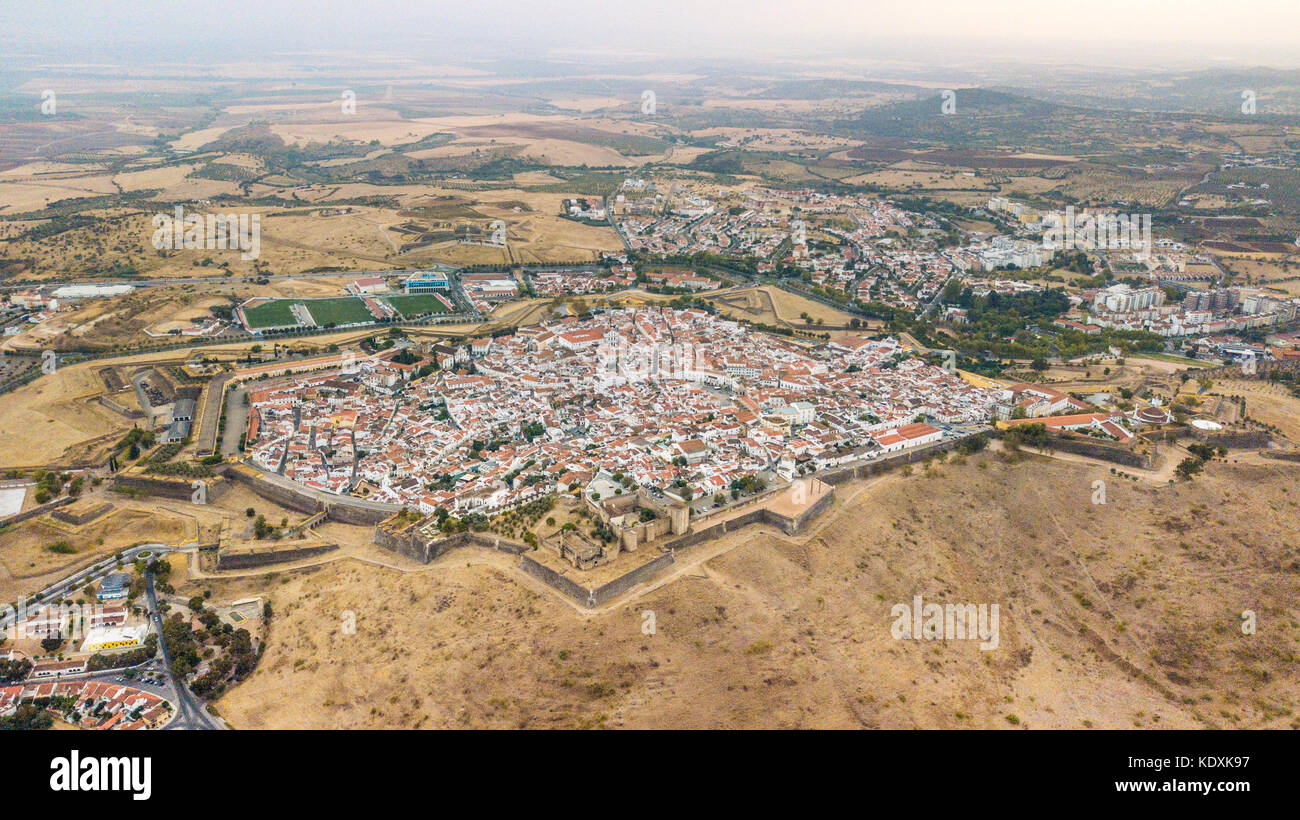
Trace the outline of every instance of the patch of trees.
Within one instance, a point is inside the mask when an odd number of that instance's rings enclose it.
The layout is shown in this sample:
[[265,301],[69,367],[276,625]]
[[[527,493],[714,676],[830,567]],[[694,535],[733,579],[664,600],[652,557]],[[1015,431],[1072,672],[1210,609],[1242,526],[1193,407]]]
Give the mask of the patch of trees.
[[141,647],[125,652],[108,655],[100,654],[93,655],[87,662],[87,671],[122,668],[136,666],[145,663],[156,655],[158,647],[158,637],[154,635],[149,635]]
[[176,613],[162,622],[162,639],[172,659],[171,670],[176,677],[183,679],[197,666],[201,659],[199,654],[200,646],[189,625],[180,613]]
[[62,494],[64,485],[70,478],[69,474],[50,471],[38,470],[34,475],[36,482],[36,488],[35,499],[38,504],[43,504]]
[[1227,450],[1224,446],[1216,448],[1202,443],[1195,443],[1186,447],[1191,455],[1180,462],[1175,469],[1177,476],[1184,480],[1190,480],[1196,475],[1203,472],[1204,464],[1216,456],[1222,457],[1227,455]]
[[147,473],[172,477],[187,477],[191,478],[208,477],[215,475],[209,464],[185,462],[164,463],[156,464],[151,461],[145,469]]
[[18,706],[14,714],[10,716],[0,717],[0,730],[38,730],[49,729],[53,724],[53,718],[45,709],[30,703],[23,703]]
[[222,623],[216,612],[205,607],[202,596],[196,596],[187,604],[201,623],[201,629],[192,629],[189,622],[178,612],[163,622],[163,638],[172,657],[171,672],[182,680],[194,672],[204,658],[210,658],[219,651],[219,655],[212,659],[203,673],[190,682],[191,689],[199,696],[209,698],[219,696],[231,681],[241,681],[251,674],[260,655],[253,647],[250,633],[244,629],[235,629],[229,624]]
[[1083,251],[1069,251],[1059,250],[1054,253],[1051,263],[1052,267],[1065,269],[1075,273],[1090,276],[1094,274],[1094,264]]
[[30,661],[25,659],[16,659],[12,660],[0,660],[0,683],[16,683],[21,682],[27,678],[31,671],[32,665]]
[[1226,454],[1226,448],[1221,447],[1217,448],[1201,443],[1194,443],[1187,447],[1188,451],[1194,456],[1202,461],[1208,461],[1212,459],[1217,455],[1221,456]]
[[[153,558],[147,566],[147,570],[152,573],[155,580],[155,584],[160,590],[166,585],[166,591],[170,592],[170,584],[168,583],[172,568],[171,564],[167,561],[157,558]],[[137,564],[137,573],[143,575],[141,568]]]
[[218,632],[211,637],[212,644],[222,649],[223,654],[211,662],[206,672],[191,681],[190,686],[193,692],[201,697],[214,698],[220,695],[230,684],[239,682],[247,678],[255,668],[260,655],[253,647],[250,633],[244,629],[235,629],[228,624],[221,624]]
[[1191,480],[1192,477],[1202,472],[1203,470],[1204,461],[1193,456],[1184,459],[1179,463],[1175,469],[1176,474],[1181,478],[1185,480]]
[[737,498],[741,494],[751,494],[759,492],[766,488],[766,481],[756,476],[750,475],[733,480],[729,486],[732,493],[733,498]]
[[975,328],[982,326],[1003,335],[1010,335],[1027,323],[1051,320],[1069,310],[1070,302],[1064,290],[1055,288],[1008,295],[991,291],[986,294],[975,295],[972,288],[962,288],[955,303],[967,310],[970,327]]
[[255,539],[261,540],[269,537],[275,532],[275,528],[268,523],[264,515],[259,514],[255,520],[254,525],[254,531]]
[[127,451],[127,457],[133,460],[139,458],[142,446],[144,448],[152,447],[156,441],[155,434],[151,431],[140,428],[132,428],[114,447],[115,452]]
[[76,229],[94,226],[99,221],[95,218],[78,214],[72,215],[58,215],[41,224],[37,224],[22,233],[22,239],[32,241],[39,241]]
[[1016,452],[1022,444],[1042,449],[1046,447],[1050,440],[1045,425],[1040,423],[1018,426],[1006,432],[1003,437],[1004,444],[1009,451]]

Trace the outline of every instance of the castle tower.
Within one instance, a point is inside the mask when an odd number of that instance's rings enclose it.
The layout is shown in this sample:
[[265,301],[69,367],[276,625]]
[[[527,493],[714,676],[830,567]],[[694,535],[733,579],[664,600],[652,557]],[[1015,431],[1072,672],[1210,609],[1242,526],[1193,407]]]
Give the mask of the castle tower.
[[638,531],[636,527],[624,527],[621,532],[622,547],[625,552],[636,552],[638,544]]
[[685,533],[689,528],[689,507],[686,505],[674,505],[668,508],[671,524],[671,532],[675,535],[679,535]]

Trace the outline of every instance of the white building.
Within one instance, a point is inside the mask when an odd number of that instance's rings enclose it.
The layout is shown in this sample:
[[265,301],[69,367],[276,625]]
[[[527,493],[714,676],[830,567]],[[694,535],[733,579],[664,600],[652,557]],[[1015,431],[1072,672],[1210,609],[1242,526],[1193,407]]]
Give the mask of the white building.
[[103,285],[80,284],[63,286],[53,291],[53,296],[58,299],[74,299],[121,296],[130,293],[134,288],[129,285]]
[[872,435],[884,453],[895,452],[904,449],[923,445],[939,441],[942,435],[940,430],[930,425],[922,423],[915,423],[893,428],[874,431]]
[[109,649],[129,648],[143,645],[145,639],[149,632],[148,623],[134,626],[115,626],[93,627],[89,630],[81,648],[81,652],[91,652]]
[[1163,305],[1165,293],[1158,287],[1133,288],[1124,284],[1118,284],[1098,291],[1093,302],[1094,309],[1117,313],[1127,313]]

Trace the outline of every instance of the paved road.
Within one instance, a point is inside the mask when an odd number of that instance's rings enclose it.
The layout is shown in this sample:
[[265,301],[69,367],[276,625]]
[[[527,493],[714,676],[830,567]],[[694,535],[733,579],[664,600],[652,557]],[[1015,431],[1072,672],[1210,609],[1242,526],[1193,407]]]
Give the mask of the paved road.
[[62,682],[94,682],[131,687],[166,699],[175,707],[176,695],[165,675],[163,684],[158,685],[145,683],[139,679],[142,673],[151,672],[160,675],[157,658],[146,664],[134,667],[106,669],[100,671],[78,675],[66,675],[59,677]]
[[[31,596],[30,600],[44,602],[56,602],[64,597],[73,595],[86,585],[119,568],[117,558],[116,554],[80,570]],[[138,545],[122,551],[122,565],[130,564],[142,553],[164,554],[173,551],[173,548],[156,543]],[[0,611],[0,629],[6,628],[17,618],[17,613],[10,611]]]
[[[38,284],[45,285],[86,284],[105,285],[129,285],[136,288],[176,285],[209,284],[220,285],[245,283],[245,277],[212,276],[174,279],[102,279],[83,276],[78,278],[64,278],[44,280]],[[362,277],[372,275],[391,274],[406,269],[385,269],[378,271],[343,271],[272,275],[254,278],[263,278],[271,280],[354,277]],[[29,288],[31,283],[0,285],[0,290]]]
[[167,677],[174,692],[177,714],[165,728],[183,730],[218,730],[226,727],[212,717],[198,700],[190,691],[183,680],[177,679],[171,672],[172,661],[163,638],[163,627],[153,578],[151,572],[146,575],[146,590],[149,611],[154,623],[163,664],[163,672]]
[[[216,730],[226,728],[221,722],[211,716],[183,682],[175,678],[170,672],[171,660],[162,637],[162,625],[152,573],[148,573],[146,587],[149,612],[158,636],[162,665],[161,671],[168,682],[167,687],[152,687],[134,682],[129,683],[165,696],[178,707],[177,715],[165,728],[172,729]],[[85,585],[118,568],[117,557],[113,556],[85,568],[39,592],[33,599],[48,602],[54,602],[77,591]],[[161,543],[138,545],[122,552],[122,563],[126,565],[145,552],[158,555],[178,551]],[[0,631],[7,629],[18,616],[17,611],[0,609]],[[121,675],[123,670],[106,670],[88,676],[84,679],[112,680]]]
[[[129,680],[124,683],[165,697],[177,706],[177,713],[166,729],[224,730],[225,726],[208,714],[182,681],[176,679],[170,672],[171,661],[162,638],[162,626],[152,574],[148,573],[146,588],[149,610],[158,638],[162,664],[161,672],[167,682],[165,686],[156,687]],[[85,585],[118,568],[118,560],[114,556],[87,567],[43,590],[35,597],[40,601],[52,602],[74,593]],[[161,544],[143,544],[124,551],[122,563],[127,564],[143,553],[164,554],[176,550]],[[100,680],[106,682],[116,682],[117,677],[123,676],[123,670],[117,669],[75,677],[80,680]],[[0,613],[0,632],[19,616],[17,612],[7,610]]]
[[[373,276],[390,276],[430,269],[434,264],[414,267],[397,267],[369,270],[351,270],[269,275],[254,277],[203,276],[187,278],[151,279],[134,278],[128,279],[102,279],[85,275],[77,277],[42,280],[38,283],[16,283],[0,284],[0,290],[23,290],[38,284],[45,286],[55,286],[73,284],[116,285],[129,285],[135,288],[158,287],[172,285],[214,285],[247,284],[258,279],[274,280],[299,280],[317,278],[361,278]],[[572,265],[523,265],[528,270],[562,269],[566,270],[584,267],[587,263],[576,263]]]

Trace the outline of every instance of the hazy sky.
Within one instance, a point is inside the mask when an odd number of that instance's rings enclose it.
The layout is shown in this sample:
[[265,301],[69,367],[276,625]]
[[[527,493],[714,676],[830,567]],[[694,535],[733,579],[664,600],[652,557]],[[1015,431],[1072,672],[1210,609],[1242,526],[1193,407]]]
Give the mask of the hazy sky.
[[124,63],[142,47],[156,54],[248,57],[250,53],[278,49],[344,50],[390,44],[395,51],[416,52],[434,61],[442,51],[537,57],[583,49],[664,56],[805,57],[823,54],[927,58],[977,53],[1014,59],[1056,56],[1103,63],[1144,62],[1149,58],[1283,65],[1300,64],[1300,0],[1084,0],[1075,4],[1041,0],[695,0],[554,0],[489,2],[397,0],[225,0],[194,4],[165,0],[0,0],[0,41],[13,53],[47,54],[53,47],[99,58],[117,54]]

